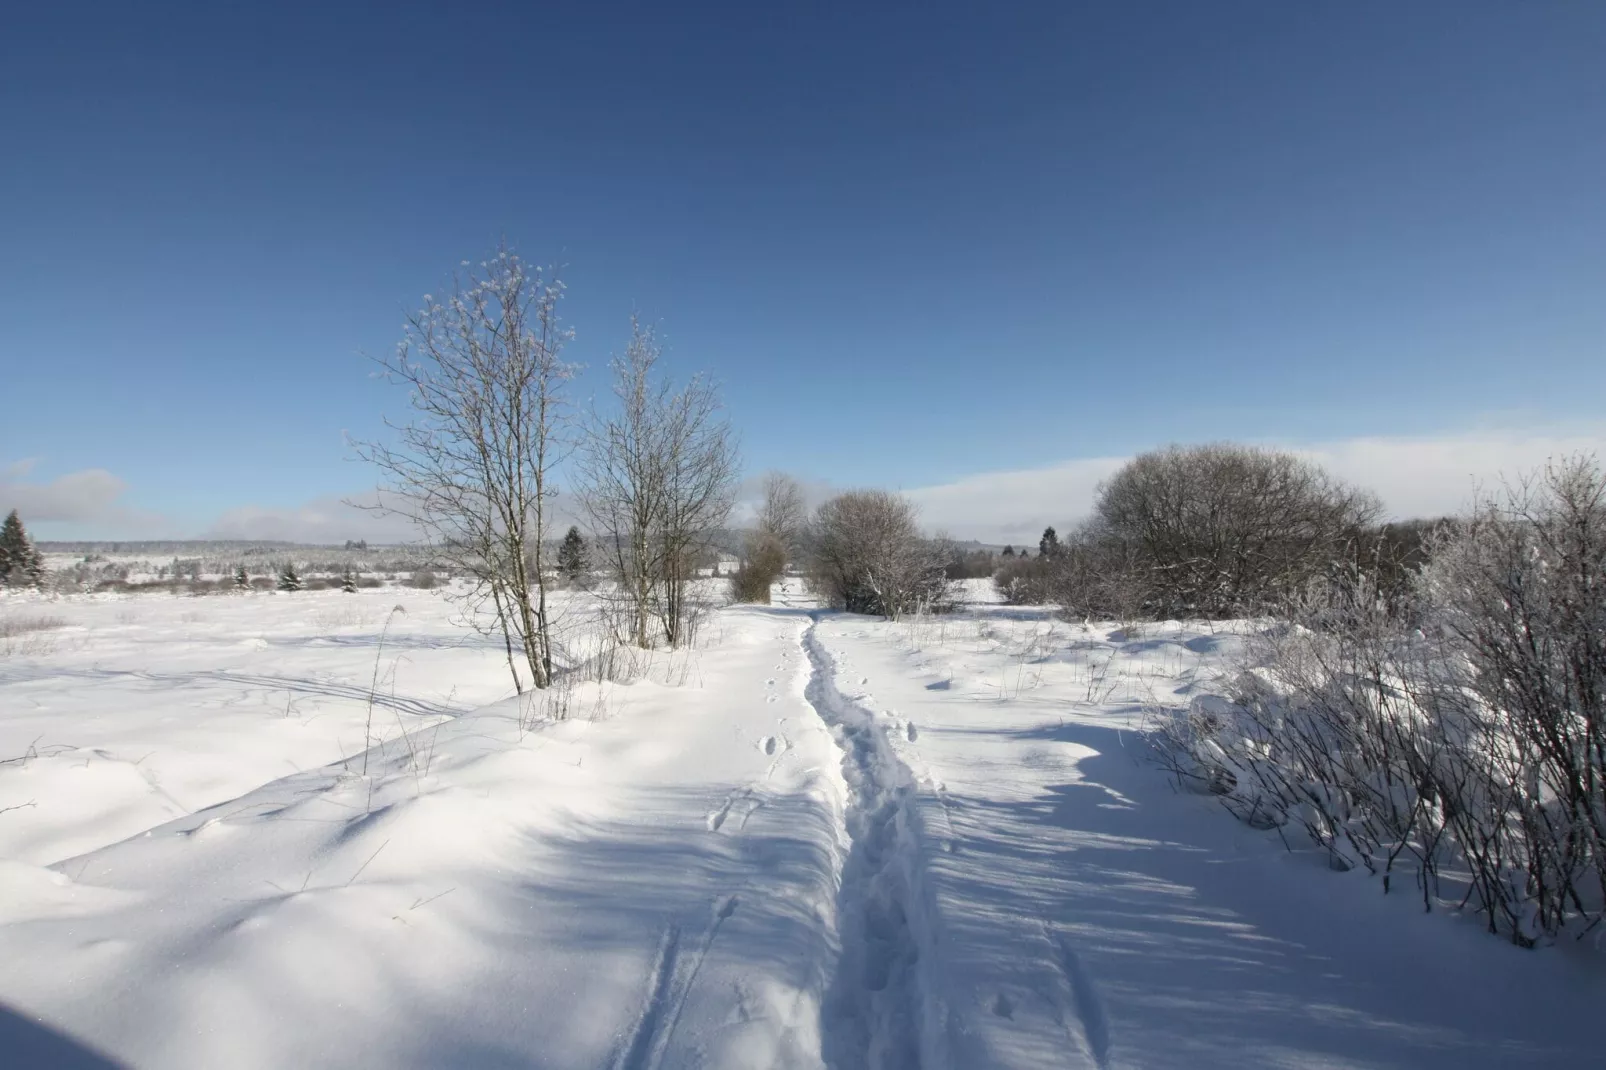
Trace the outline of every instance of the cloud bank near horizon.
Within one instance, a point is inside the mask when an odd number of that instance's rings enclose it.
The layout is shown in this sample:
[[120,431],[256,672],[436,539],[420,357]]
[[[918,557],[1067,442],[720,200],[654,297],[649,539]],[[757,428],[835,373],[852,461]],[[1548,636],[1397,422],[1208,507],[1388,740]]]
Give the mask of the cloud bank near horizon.
[[168,522],[164,517],[125,506],[121,500],[128,488],[126,482],[106,469],[94,468],[68,473],[44,482],[31,479],[37,460],[29,458],[7,464],[0,471],[0,516],[15,510],[35,535],[54,527],[114,528],[127,531],[129,537],[167,534]]
[[[1478,494],[1539,469],[1550,459],[1583,452],[1606,458],[1605,425],[1568,432],[1497,430],[1411,437],[1364,437],[1313,444],[1266,442],[1256,444],[1287,450],[1318,462],[1336,477],[1379,494],[1391,518],[1433,517],[1462,512]],[[906,495],[921,507],[923,524],[931,531],[991,543],[1035,543],[1045,526],[1068,527],[1090,515],[1099,483],[1116,472],[1129,457],[1102,457],[1071,460],[1043,468],[983,473],[949,483],[910,490]]]
[[[1378,493],[1392,518],[1435,516],[1462,512],[1477,494],[1541,468],[1549,459],[1582,452],[1606,458],[1606,424],[1568,430],[1482,430],[1430,436],[1370,436],[1319,443],[1262,442],[1312,459],[1340,478]],[[930,531],[995,544],[1034,544],[1045,526],[1065,529],[1090,514],[1099,485],[1131,458],[1124,455],[1072,459],[1040,468],[986,472],[905,492],[920,507],[923,525]],[[129,508],[121,502],[128,489],[124,481],[105,469],[86,469],[43,482],[31,480],[33,461],[22,461],[0,468],[0,515],[15,507],[38,536],[48,539],[175,537],[175,527],[169,519]],[[326,496],[288,507],[246,505],[230,509],[195,534],[202,538],[279,540],[327,544],[362,538],[372,543],[412,542],[417,536],[405,522],[348,503],[371,504],[377,495],[369,491],[341,497]],[[735,517],[738,523],[751,516],[758,478],[743,481]],[[804,479],[811,505],[833,493],[830,483]],[[565,527],[574,519],[560,501],[556,526]]]

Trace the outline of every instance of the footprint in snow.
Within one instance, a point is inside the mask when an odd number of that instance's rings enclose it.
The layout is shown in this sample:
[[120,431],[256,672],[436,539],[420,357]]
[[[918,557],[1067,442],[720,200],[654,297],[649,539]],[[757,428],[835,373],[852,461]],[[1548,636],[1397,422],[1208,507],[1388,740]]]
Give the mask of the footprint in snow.
[[776,738],[772,736],[766,736],[760,742],[761,747],[766,755],[773,756],[776,751],[778,743]]
[[907,740],[911,743],[918,741],[918,730],[914,723],[910,722],[905,725],[905,733]]

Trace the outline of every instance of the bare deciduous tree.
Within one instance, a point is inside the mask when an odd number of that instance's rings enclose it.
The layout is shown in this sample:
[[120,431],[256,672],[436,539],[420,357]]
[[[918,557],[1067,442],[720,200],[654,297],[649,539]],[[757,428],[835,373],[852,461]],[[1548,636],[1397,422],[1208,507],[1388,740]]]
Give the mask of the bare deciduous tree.
[[803,490],[800,484],[790,476],[779,472],[770,472],[764,476],[761,485],[762,498],[759,504],[755,527],[759,534],[769,536],[778,541],[789,558],[799,553],[808,518]]
[[454,281],[451,293],[441,300],[426,294],[422,308],[408,318],[404,339],[392,358],[377,360],[390,380],[409,387],[412,418],[392,426],[399,443],[357,442],[358,455],[380,467],[386,479],[377,509],[410,520],[454,572],[472,578],[475,605],[490,605],[517,690],[524,689],[514,656],[521,653],[534,687],[545,688],[552,677],[553,654],[544,566],[548,506],[555,489],[552,472],[569,446],[565,435],[566,387],[575,369],[559,358],[568,336],[556,316],[563,285],[504,250]]
[[577,457],[582,486],[578,498],[594,532],[598,555],[609,560],[620,601],[622,639],[641,648],[651,647],[659,636],[673,648],[690,640],[697,609],[688,595],[697,562],[732,509],[737,460],[734,438],[713,383],[699,374],[678,390],[656,370],[662,352],[652,329],[633,317],[631,339],[624,354],[612,362],[616,411],[594,414]]

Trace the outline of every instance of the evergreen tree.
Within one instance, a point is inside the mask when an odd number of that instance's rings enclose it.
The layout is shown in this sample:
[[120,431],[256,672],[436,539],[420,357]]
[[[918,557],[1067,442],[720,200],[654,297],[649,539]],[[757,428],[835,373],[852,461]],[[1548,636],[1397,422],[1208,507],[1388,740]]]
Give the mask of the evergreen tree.
[[1002,552],[1001,556],[1005,558],[1013,558],[1015,555],[1015,551],[1012,545],[1006,545]]
[[277,587],[279,591],[292,592],[302,590],[302,582],[291,561],[286,561],[278,575]]
[[29,557],[24,570],[24,582],[29,586],[39,589],[44,589],[46,571],[42,554],[36,547],[31,547]]
[[343,573],[341,587],[342,591],[346,593],[357,593],[356,575],[352,570],[348,569]]
[[234,588],[239,591],[246,591],[250,589],[250,580],[244,564],[237,566],[234,576]]
[[1045,530],[1041,538],[1039,548],[1039,556],[1049,558],[1057,556],[1060,550],[1060,543],[1055,529],[1050,525]]
[[20,586],[29,581],[29,573],[37,556],[16,510],[12,510],[0,526],[0,585],[11,586]]
[[560,546],[557,557],[559,573],[570,582],[578,582],[587,569],[588,564],[585,542],[577,526],[571,526]]

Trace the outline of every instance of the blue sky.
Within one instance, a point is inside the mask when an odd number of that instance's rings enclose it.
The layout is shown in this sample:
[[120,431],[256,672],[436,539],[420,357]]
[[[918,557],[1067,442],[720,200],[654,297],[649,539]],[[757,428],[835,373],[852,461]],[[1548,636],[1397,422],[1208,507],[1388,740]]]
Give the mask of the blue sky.
[[[1324,445],[1383,438],[1441,443],[1483,429],[1595,441],[1606,374],[1606,4],[1449,2],[1298,5],[1268,3],[757,5],[37,5],[9,12],[0,42],[0,302],[0,495],[35,508],[39,533],[57,537],[219,532],[220,518],[281,516],[373,485],[342,443],[403,404],[361,357],[393,347],[404,315],[462,259],[482,257],[504,239],[530,260],[562,263],[584,394],[625,337],[632,308],[659,322],[675,367],[719,376],[751,470],[779,467],[819,482],[933,489],[995,473],[1117,457],[1164,442],[1225,438]],[[1013,509],[1058,510],[1027,483]]]

